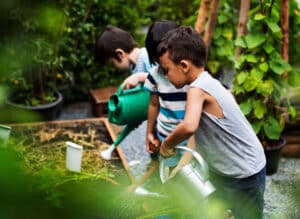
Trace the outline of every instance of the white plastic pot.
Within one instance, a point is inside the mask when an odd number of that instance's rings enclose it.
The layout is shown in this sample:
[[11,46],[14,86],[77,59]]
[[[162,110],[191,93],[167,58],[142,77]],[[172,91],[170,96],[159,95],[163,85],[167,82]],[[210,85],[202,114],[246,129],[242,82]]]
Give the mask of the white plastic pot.
[[0,144],[1,146],[5,146],[9,137],[11,129],[12,128],[4,125],[0,125]]
[[66,142],[67,147],[66,152],[66,168],[71,171],[80,172],[81,167],[82,155],[83,148],[82,146],[69,141]]

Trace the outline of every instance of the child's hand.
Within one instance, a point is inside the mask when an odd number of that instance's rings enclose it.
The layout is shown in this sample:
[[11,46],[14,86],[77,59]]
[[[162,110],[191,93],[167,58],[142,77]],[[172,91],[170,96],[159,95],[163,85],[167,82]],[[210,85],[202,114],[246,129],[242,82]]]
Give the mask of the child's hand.
[[139,72],[141,73],[137,73],[133,74],[125,79],[121,87],[122,87],[122,90],[126,89],[130,89],[133,88],[138,85],[138,83],[146,82],[145,81],[146,79],[148,74],[144,72]]
[[151,154],[159,152],[160,146],[160,141],[159,139],[154,137],[153,134],[149,134],[146,141],[146,147],[147,151]]
[[139,78],[138,74],[134,74],[126,78],[122,85],[122,89],[124,90],[125,89],[130,89],[136,86],[139,82]]
[[175,151],[174,148],[168,148],[163,142],[160,148],[160,155],[165,158],[170,157],[174,155],[175,155]]

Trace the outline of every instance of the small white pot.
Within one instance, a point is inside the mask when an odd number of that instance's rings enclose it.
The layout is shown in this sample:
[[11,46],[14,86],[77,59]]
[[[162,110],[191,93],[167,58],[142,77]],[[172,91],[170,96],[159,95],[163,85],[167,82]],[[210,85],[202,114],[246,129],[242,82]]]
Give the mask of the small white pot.
[[81,167],[82,155],[83,148],[82,146],[69,141],[66,142],[67,147],[66,152],[66,168],[71,171],[80,172]]
[[12,128],[4,125],[0,125],[0,144],[1,146],[5,146],[9,137],[11,129]]

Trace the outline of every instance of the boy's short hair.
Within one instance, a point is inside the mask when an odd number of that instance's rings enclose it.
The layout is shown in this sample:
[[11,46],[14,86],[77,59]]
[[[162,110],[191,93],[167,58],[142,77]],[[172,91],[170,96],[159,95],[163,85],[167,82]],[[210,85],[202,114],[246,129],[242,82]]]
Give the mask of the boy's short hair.
[[152,64],[158,63],[157,48],[159,44],[162,40],[164,35],[170,30],[177,28],[179,26],[173,21],[166,20],[162,20],[160,21],[156,21],[150,25],[146,38],[145,43],[145,44],[148,54],[151,65]]
[[198,33],[191,27],[186,26],[182,26],[168,32],[163,38],[162,42],[158,45],[157,51],[158,57],[161,57],[164,53],[169,52],[169,59],[173,61],[177,65],[182,59],[190,60],[195,66],[200,67],[204,67],[206,62],[207,51],[206,46],[204,42]]
[[106,63],[109,59],[114,58],[118,60],[120,60],[118,54],[114,51],[117,49],[123,49],[126,53],[130,53],[133,49],[137,47],[138,45],[131,35],[126,31],[120,28],[111,25],[107,25],[104,30],[96,40],[95,49],[95,57],[98,62],[102,63]]

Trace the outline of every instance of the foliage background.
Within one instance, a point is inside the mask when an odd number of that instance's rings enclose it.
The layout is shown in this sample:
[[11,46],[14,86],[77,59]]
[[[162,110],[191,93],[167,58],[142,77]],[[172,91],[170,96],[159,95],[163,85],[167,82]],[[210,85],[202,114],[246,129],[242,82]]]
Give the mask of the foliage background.
[[[13,0],[1,2],[1,35],[5,36],[0,41],[7,49],[1,52],[1,57],[0,61],[3,66],[4,75],[11,75],[9,79],[1,79],[12,88],[18,83],[26,83],[16,70],[21,69],[25,64],[32,62],[32,56],[24,51],[28,42],[36,42],[41,38],[47,43],[48,55],[43,57],[42,62],[50,61],[51,68],[50,81],[54,81],[56,86],[68,85],[66,99],[71,100],[86,99],[90,89],[94,88],[119,85],[130,72],[119,72],[109,66],[98,66],[94,60],[94,44],[96,38],[107,24],[116,25],[130,32],[137,41],[140,47],[144,47],[144,41],[148,26],[155,20],[167,19],[176,21],[179,25],[189,25],[194,26],[201,0],[175,0],[171,1],[157,0],[83,0],[47,0],[42,2],[35,0],[25,1]],[[228,73],[227,69],[233,69],[234,63],[234,41],[236,32],[239,9],[239,0],[220,0],[219,11],[216,27],[209,51],[208,64],[209,70],[219,78],[221,72]],[[290,58],[291,62],[296,64],[299,56],[299,46],[295,46],[299,41],[299,14],[295,13],[297,5],[296,1],[291,1],[291,11]],[[27,82],[27,89],[31,88]]]
[[[0,119],[5,116],[1,108],[9,91],[13,89],[17,82],[30,89],[30,86],[18,71],[34,61],[36,54],[26,50],[28,44],[36,44],[41,40],[45,43],[41,50],[53,58],[48,59],[45,55],[40,61],[55,65],[55,70],[50,76],[58,87],[66,82],[69,86],[66,98],[72,100],[87,99],[89,89],[114,85],[118,85],[129,72],[118,72],[107,66],[99,66],[95,64],[93,47],[96,37],[103,29],[105,25],[112,24],[120,27],[130,32],[138,42],[141,48],[144,44],[145,32],[151,21],[162,19],[170,19],[184,25],[194,25],[200,3],[198,0],[175,0],[171,1],[159,0],[47,0],[40,1],[36,0],[1,0],[0,6]],[[2,150],[1,146],[0,159],[0,185],[2,197],[0,203],[3,218],[18,218],[27,216],[31,218],[51,218],[55,217],[67,218],[80,211],[79,218],[89,215],[91,207],[99,212],[99,202],[89,203],[95,199],[89,197],[94,191],[88,193],[85,198],[80,197],[93,187],[86,188],[86,186],[68,193],[67,202],[68,206],[64,208],[57,208],[56,203],[45,201],[45,189],[32,188],[33,179],[26,177],[18,165],[19,159],[9,151]],[[217,25],[210,50],[208,61],[210,69],[213,73],[218,74],[220,67],[227,67],[232,68],[233,64],[232,58],[234,53],[233,40],[235,36],[239,5],[237,0],[221,0]],[[299,12],[295,1],[291,1],[290,14],[290,64],[294,66],[293,77],[299,75],[300,42],[299,37],[300,25]],[[48,185],[50,173],[45,175],[41,186]],[[82,200],[84,205],[80,203],[74,206],[73,200]],[[23,116],[29,117],[25,115],[13,115],[19,119]],[[299,200],[299,188],[295,197]],[[35,207],[39,205],[40,211]],[[87,204],[86,199],[91,206]]]

